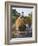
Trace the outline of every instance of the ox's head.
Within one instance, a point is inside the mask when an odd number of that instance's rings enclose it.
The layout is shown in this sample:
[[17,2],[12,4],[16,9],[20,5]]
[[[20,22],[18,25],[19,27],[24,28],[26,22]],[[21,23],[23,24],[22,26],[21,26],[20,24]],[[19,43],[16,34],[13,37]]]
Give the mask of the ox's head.
[[26,27],[24,21],[24,17],[20,17],[22,16],[18,17],[18,19],[16,21],[16,30],[23,31],[24,31]]

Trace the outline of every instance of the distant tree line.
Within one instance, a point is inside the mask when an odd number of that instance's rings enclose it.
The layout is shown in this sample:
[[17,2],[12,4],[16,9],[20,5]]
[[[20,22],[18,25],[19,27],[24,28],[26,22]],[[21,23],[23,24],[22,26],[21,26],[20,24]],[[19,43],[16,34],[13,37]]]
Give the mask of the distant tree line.
[[[12,19],[12,23],[15,23],[16,19],[20,16],[20,13],[17,12],[16,9],[11,9],[11,13]],[[24,19],[26,22],[26,23],[30,23],[28,24],[32,23],[32,12],[27,15],[29,16],[25,16]]]

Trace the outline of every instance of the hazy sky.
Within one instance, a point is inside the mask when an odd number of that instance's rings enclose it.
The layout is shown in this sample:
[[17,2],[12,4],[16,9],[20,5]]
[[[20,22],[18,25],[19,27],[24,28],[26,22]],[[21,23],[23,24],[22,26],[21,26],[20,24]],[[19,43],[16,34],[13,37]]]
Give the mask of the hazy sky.
[[17,12],[18,10],[18,14],[19,12],[22,16],[22,10],[24,12],[24,16],[28,16],[28,14],[32,12],[32,8],[20,8],[12,7],[12,9],[16,9]]

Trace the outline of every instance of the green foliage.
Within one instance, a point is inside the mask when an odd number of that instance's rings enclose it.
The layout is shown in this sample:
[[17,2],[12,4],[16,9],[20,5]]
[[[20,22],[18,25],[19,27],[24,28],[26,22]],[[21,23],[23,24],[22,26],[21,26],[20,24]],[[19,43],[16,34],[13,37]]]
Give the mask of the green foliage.
[[12,23],[15,23],[16,17],[16,12],[18,12],[14,9],[11,9],[11,13],[12,19]]
[[28,14],[31,18],[32,16],[32,12]]
[[[12,23],[15,23],[16,19],[20,16],[17,15],[18,11],[17,13],[16,9],[11,9],[11,13],[12,19]],[[27,24],[28,23],[32,23],[32,12],[28,14],[30,16],[24,16],[26,17],[22,16],[22,19],[23,17]]]
[[17,9],[11,9],[11,13],[12,19],[12,23],[15,23],[16,20],[19,16],[17,11],[15,10]]

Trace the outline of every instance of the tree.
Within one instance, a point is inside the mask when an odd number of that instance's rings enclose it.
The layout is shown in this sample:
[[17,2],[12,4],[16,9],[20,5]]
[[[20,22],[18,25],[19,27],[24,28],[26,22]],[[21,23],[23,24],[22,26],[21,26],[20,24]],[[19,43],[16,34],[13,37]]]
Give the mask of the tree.
[[12,23],[15,23],[16,19],[20,16],[20,13],[17,12],[16,9],[11,9],[11,13],[12,19]]
[[28,14],[31,18],[32,16],[32,12]]

